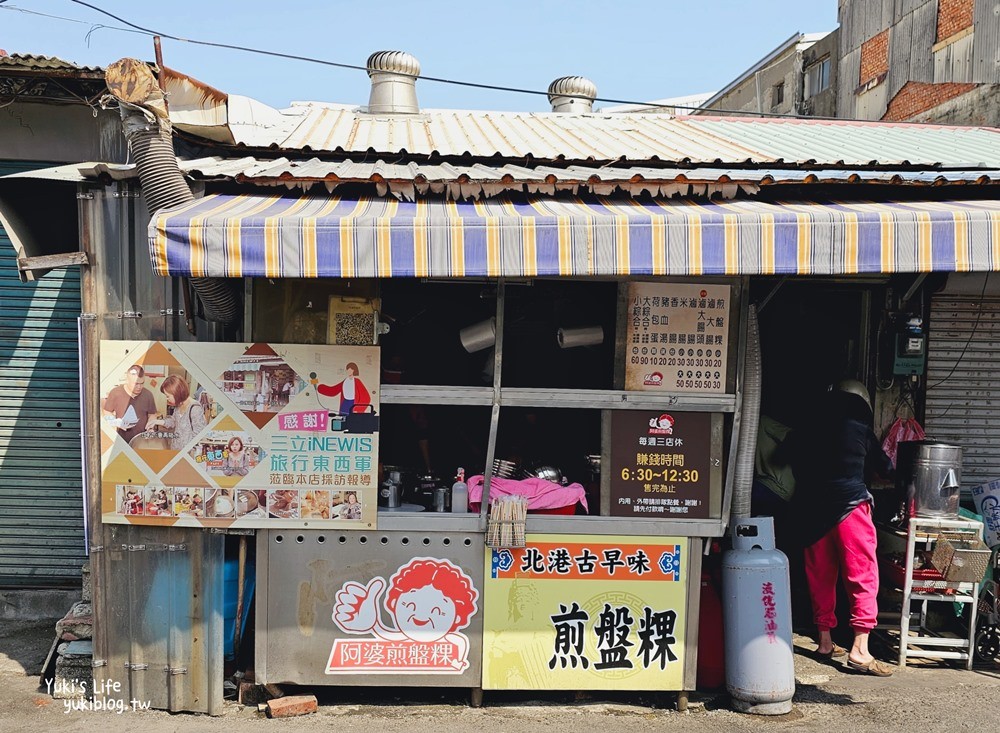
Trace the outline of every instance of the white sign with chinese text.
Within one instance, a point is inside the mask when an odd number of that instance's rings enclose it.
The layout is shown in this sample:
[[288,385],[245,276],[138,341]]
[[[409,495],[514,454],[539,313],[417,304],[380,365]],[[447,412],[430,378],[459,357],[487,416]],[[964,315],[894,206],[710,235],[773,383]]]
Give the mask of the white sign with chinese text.
[[667,283],[631,283],[629,289],[625,358],[626,362],[626,390],[696,393],[724,393],[726,389],[731,303],[731,288],[727,285],[710,285]]

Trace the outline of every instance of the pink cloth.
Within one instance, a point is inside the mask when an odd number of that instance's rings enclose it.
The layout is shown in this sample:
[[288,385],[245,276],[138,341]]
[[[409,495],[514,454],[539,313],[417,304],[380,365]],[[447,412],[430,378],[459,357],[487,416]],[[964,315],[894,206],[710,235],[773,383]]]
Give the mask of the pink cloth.
[[843,520],[819,540],[805,549],[805,569],[813,607],[815,624],[823,631],[836,627],[836,590],[839,571],[843,568],[844,582],[850,602],[850,625],[855,632],[870,632],[877,623],[877,595],[879,583],[876,555],[876,533],[871,517],[870,502],[861,503]]
[[[528,509],[556,509],[575,505],[578,501],[588,511],[585,488],[578,482],[564,486],[543,479],[533,478],[518,480],[492,477],[490,495],[494,498],[499,496],[516,495],[525,496],[528,500]],[[485,476],[477,475],[468,479],[469,503],[481,503]]]

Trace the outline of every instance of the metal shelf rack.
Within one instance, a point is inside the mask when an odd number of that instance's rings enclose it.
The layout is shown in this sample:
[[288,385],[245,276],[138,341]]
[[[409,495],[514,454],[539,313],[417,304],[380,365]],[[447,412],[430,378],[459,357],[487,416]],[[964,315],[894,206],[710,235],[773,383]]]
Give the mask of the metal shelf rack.
[[[978,600],[980,583],[941,580],[913,580],[914,559],[918,546],[922,549],[932,549],[941,532],[952,534],[967,534],[972,538],[981,539],[983,527],[981,522],[965,519],[912,517],[908,524],[906,551],[906,562],[899,627],[898,665],[905,668],[908,658],[950,659],[964,661],[966,669],[971,669],[973,664]],[[961,638],[942,636],[927,627],[928,603],[943,602],[971,604],[967,636]],[[913,601],[920,602],[920,611],[913,614],[911,605]],[[913,616],[920,616],[917,624],[910,624]],[[914,590],[915,584],[920,590]]]

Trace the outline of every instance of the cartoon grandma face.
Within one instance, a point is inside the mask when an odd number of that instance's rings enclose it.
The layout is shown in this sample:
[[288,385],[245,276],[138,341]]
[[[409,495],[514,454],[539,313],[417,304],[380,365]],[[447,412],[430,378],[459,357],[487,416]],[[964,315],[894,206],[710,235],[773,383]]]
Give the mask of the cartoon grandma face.
[[422,587],[402,593],[396,603],[395,614],[398,629],[412,639],[425,642],[432,642],[443,638],[451,629],[455,621],[457,613],[454,601],[432,585]]
[[424,642],[431,642],[439,640],[449,633],[467,626],[477,607],[478,592],[461,569],[447,561],[427,558],[417,558],[401,568],[391,579],[386,606],[395,619],[398,630],[413,640]]

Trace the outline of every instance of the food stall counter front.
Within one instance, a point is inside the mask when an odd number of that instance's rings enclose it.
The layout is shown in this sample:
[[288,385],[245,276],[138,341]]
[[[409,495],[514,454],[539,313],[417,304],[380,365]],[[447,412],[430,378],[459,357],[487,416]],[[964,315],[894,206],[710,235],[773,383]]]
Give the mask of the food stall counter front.
[[[380,386],[382,486],[391,473],[403,484],[401,506],[389,508],[383,495],[374,531],[267,529],[258,533],[258,604],[255,672],[262,682],[350,686],[445,686],[489,690],[691,690],[695,687],[701,568],[705,541],[724,533],[741,407],[737,376],[743,361],[745,314],[742,279],[718,279],[695,283],[678,278],[666,283],[612,283],[605,333],[610,365],[607,381],[567,384],[571,378],[541,384],[518,378],[519,343],[533,336],[523,323],[537,314],[539,290],[563,285],[520,283],[420,283],[426,290],[471,288],[473,297],[495,305],[494,314],[456,305],[463,327],[489,320],[488,351],[451,351],[426,334],[408,341],[389,282],[370,299],[392,330],[380,340],[383,381]],[[485,477],[469,476],[470,513],[442,512],[422,482],[421,451],[411,450],[409,469],[388,435],[401,423],[427,440],[434,456],[482,419],[487,445],[477,460],[461,456],[452,462]],[[581,486],[578,500],[568,513],[540,504],[529,507],[520,539],[507,546],[490,541],[491,499],[529,491],[535,467],[559,463],[553,487]],[[478,355],[487,383],[414,383],[413,354],[396,352],[401,344],[419,345],[421,358],[440,364]],[[543,443],[558,455],[558,436],[565,432],[586,463],[532,460],[531,443]],[[461,424],[456,431],[421,431],[423,419],[436,426],[438,406]],[[574,356],[565,372],[585,368],[587,354],[566,350],[555,357]],[[436,313],[432,295],[423,303],[412,289],[412,310]],[[573,432],[589,413],[598,416],[590,433]],[[690,330],[691,347],[677,343]],[[565,294],[548,292],[554,302]]]
[[[701,560],[705,539],[722,535],[727,518],[741,406],[737,375],[743,364],[745,310],[742,279],[674,280],[659,282],[500,281],[481,283],[294,281],[253,282],[253,339],[243,343],[102,341],[102,512],[106,522],[256,531],[256,681],[313,685],[427,685],[489,689],[692,690],[695,684]],[[447,506],[454,475],[467,473],[468,505]]]

